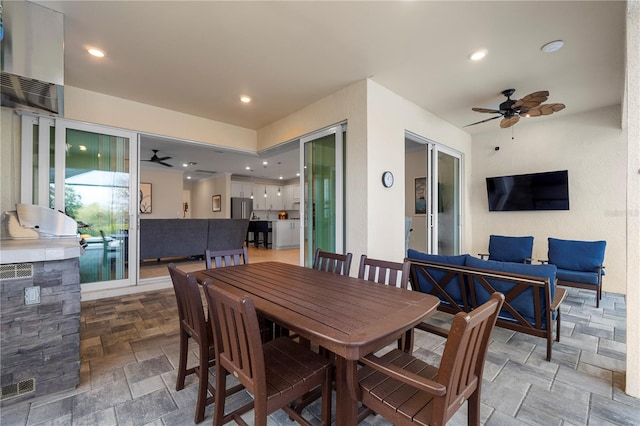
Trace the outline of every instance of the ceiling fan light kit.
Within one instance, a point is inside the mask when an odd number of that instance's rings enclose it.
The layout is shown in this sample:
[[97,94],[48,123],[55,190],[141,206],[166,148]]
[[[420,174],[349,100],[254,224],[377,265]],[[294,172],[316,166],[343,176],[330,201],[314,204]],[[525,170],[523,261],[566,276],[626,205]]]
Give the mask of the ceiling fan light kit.
[[502,118],[500,125],[501,128],[508,128],[518,123],[521,117],[536,117],[544,115],[548,115],[560,111],[565,108],[565,104],[559,103],[542,104],[548,99],[549,91],[537,91],[525,96],[517,101],[510,98],[516,89],[506,89],[501,92],[507,99],[499,105],[499,109],[480,108],[476,107],[472,108],[473,111],[483,113],[499,114],[499,115],[464,126],[467,127],[487,122],[495,119]]

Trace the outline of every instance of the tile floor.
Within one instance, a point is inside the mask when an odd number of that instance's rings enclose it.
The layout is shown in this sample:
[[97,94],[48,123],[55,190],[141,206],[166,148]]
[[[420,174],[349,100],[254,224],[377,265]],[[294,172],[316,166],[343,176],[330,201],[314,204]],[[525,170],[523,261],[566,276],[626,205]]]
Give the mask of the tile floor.
[[[562,307],[563,320],[561,342],[554,345],[552,362],[545,361],[545,340],[495,327],[485,367],[481,416],[482,423],[489,425],[640,425],[640,401],[624,394],[625,342],[625,297],[615,294],[606,293],[599,309],[594,308],[594,292],[582,292],[572,289]],[[0,425],[193,425],[196,385],[193,376],[184,390],[175,392],[175,383],[178,354],[178,322],[173,290],[169,289],[95,301],[83,302],[81,324],[81,382],[77,389],[31,401],[5,406],[0,413]],[[429,361],[438,362],[445,339],[417,332],[415,353]],[[269,425],[288,425],[292,423],[281,410],[269,416]],[[319,421],[319,408],[317,402],[302,413],[316,425]],[[448,424],[466,424],[466,404]],[[390,423],[379,416],[369,416],[362,425],[385,425]],[[211,424],[213,407],[208,406],[204,424]],[[434,321],[448,322],[450,316],[438,313]],[[236,398],[245,399],[249,396],[242,392]]]

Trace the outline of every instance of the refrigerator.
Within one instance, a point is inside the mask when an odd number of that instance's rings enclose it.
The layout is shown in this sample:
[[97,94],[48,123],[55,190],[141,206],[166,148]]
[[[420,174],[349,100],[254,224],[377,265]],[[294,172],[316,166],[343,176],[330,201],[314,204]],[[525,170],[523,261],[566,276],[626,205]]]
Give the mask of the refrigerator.
[[245,198],[231,197],[231,218],[240,219],[250,219],[251,214],[253,210],[253,200],[249,198]]

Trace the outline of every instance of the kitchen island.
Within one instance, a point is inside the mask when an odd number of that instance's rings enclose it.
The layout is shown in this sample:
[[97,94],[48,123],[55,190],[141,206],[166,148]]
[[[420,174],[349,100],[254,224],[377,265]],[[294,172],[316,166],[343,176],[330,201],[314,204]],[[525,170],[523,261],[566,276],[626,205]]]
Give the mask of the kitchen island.
[[299,247],[300,243],[300,219],[283,219],[281,220],[273,221],[272,228],[272,234],[273,248],[276,249],[292,248]]

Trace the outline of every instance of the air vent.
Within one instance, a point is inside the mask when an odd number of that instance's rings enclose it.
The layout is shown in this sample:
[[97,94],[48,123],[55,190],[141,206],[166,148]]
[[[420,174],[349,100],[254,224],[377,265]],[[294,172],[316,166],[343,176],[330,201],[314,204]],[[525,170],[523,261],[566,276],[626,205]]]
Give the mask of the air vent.
[[216,171],[200,170],[195,170],[195,172],[200,173],[204,173],[213,174],[217,173]]
[[56,84],[49,83],[5,72],[1,72],[0,77],[1,104],[8,107],[25,106],[41,110],[45,110],[57,114],[59,113],[58,88]]
[[3,400],[27,394],[35,391],[35,378],[30,378],[17,383],[12,384],[5,386],[0,389],[0,400]]
[[9,280],[14,279],[29,278],[33,277],[33,264],[29,263],[23,263],[19,264],[8,264],[0,265],[0,280]]

